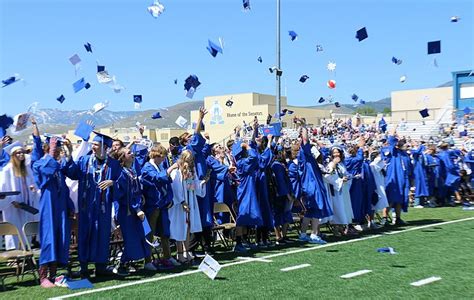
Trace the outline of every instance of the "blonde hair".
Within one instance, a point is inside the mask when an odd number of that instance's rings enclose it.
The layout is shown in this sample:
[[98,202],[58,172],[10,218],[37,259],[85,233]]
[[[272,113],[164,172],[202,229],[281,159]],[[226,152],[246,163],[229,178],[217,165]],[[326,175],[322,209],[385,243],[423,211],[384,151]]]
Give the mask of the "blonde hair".
[[125,154],[126,154],[131,150],[127,148],[121,148],[119,149],[111,152],[110,155],[113,159],[115,159],[119,161],[121,166],[123,167],[124,165],[124,160]]
[[12,165],[13,172],[15,177],[26,177],[27,175],[26,160],[20,160],[16,157],[15,153],[18,151],[16,151],[12,153],[10,157],[10,161]]
[[179,169],[181,172],[183,179],[193,178],[194,176],[194,157],[191,151],[187,150],[183,150],[177,162]]
[[157,157],[166,157],[167,155],[167,151],[165,147],[164,147],[160,144],[157,145],[152,147],[152,148],[149,154],[149,158],[152,159],[156,158]]

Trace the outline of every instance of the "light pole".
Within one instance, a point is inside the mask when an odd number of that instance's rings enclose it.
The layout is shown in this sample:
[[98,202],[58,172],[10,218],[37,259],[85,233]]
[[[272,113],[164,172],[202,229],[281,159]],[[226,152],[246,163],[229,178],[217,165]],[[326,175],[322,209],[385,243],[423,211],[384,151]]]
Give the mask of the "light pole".
[[[276,35],[276,66],[277,70],[281,70],[280,61],[280,0],[276,0],[277,2],[277,11],[276,16],[277,14]],[[281,118],[280,114],[281,110],[281,72],[275,72],[276,74],[276,109],[279,123],[280,121],[281,123]]]

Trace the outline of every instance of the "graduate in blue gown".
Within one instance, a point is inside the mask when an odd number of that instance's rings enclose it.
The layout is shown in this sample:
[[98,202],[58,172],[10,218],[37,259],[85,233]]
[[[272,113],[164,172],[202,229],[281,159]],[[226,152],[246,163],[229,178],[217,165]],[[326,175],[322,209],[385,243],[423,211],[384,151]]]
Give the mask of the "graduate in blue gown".
[[[40,206],[40,220],[39,237],[41,248],[39,263],[40,283],[42,287],[54,287],[54,279],[56,275],[57,265],[67,265],[69,260],[69,249],[71,233],[70,228],[70,220],[74,214],[74,205],[69,196],[69,190],[65,182],[65,170],[72,161],[71,156],[72,149],[68,142],[68,149],[64,149],[68,157],[63,159],[61,156],[61,146],[57,138],[54,137],[49,140],[49,144],[41,145],[41,140],[39,135],[34,135],[35,142],[33,151],[37,153],[37,157],[43,156],[34,162],[32,167],[36,184],[41,189]],[[48,277],[48,268],[49,270],[49,280]]]
[[358,145],[352,145],[349,150],[349,155],[346,157],[344,162],[347,170],[350,174],[352,179],[352,183],[350,189],[350,195],[354,218],[354,223],[364,224],[366,220],[366,216],[370,207],[370,199],[365,195],[363,190],[364,186],[363,170],[364,160],[364,153],[362,148],[365,144],[365,140],[361,136]]
[[118,161],[108,156],[107,151],[112,146],[112,139],[101,134],[97,134],[94,138],[92,144],[92,153],[79,158],[78,162],[73,162],[67,170],[67,176],[73,180],[79,180],[78,189],[78,257],[81,267],[81,276],[85,278],[88,277],[88,262],[94,262],[96,267],[96,276],[105,275],[110,275],[112,270],[106,266],[109,260],[109,246],[111,234],[111,216],[114,197],[113,184],[118,178],[121,173],[121,168]]
[[[144,211],[150,225],[151,231],[147,238],[152,243],[154,239],[154,235],[158,235],[161,241],[161,245],[163,252],[163,260],[160,261],[164,268],[174,264],[170,261],[171,255],[169,242],[170,230],[168,210],[172,205],[173,201],[173,195],[171,187],[171,179],[170,175],[173,170],[177,168],[176,163],[167,168],[164,167],[164,163],[167,159],[167,151],[163,146],[159,145],[152,148],[149,155],[150,160],[146,162],[141,171],[140,182],[142,184],[143,194],[145,198]],[[145,269],[150,270],[156,270],[152,263],[150,254],[145,260]]]
[[388,154],[386,151],[385,156],[387,167],[385,180],[386,190],[388,200],[391,207],[395,208],[396,217],[395,224],[398,225],[404,225],[405,223],[401,218],[401,213],[402,209],[406,212],[408,208],[408,193],[410,188],[409,181],[409,176],[411,168],[410,164],[410,160],[406,152],[406,143],[404,140],[400,140],[395,136],[396,132],[396,126],[391,134],[388,138]]
[[[333,213],[331,209],[325,183],[324,183],[321,170],[316,159],[311,152],[311,145],[308,138],[308,131],[306,127],[302,125],[302,144],[301,144],[298,156],[298,163],[301,171],[302,189],[302,195],[306,208],[306,212],[301,226],[302,232],[300,236],[300,240],[306,241],[317,244],[325,244],[326,242],[319,235],[319,219],[330,217]],[[312,232],[309,238],[306,234],[310,221],[312,225]],[[301,124],[304,123],[300,120],[296,120]],[[318,158],[322,159],[321,154]]]
[[459,150],[453,150],[449,149],[449,145],[447,143],[443,143],[439,146],[440,150],[438,154],[439,162],[440,166],[439,167],[440,180],[442,181],[442,187],[440,190],[440,204],[443,205],[448,202],[452,205],[451,197],[455,195],[459,198],[457,192],[459,185],[461,181],[460,174],[460,170],[459,166],[457,162],[461,158],[462,154]]
[[436,206],[435,201],[435,196],[438,191],[438,184],[439,180],[438,175],[439,160],[436,154],[436,145],[430,145],[425,155],[426,161],[426,171],[427,183],[428,189],[429,201],[428,205],[432,207]]
[[118,212],[116,216],[118,223],[120,227],[124,243],[124,247],[119,266],[114,272],[123,276],[128,275],[128,271],[125,264],[132,261],[143,259],[150,256],[150,248],[146,241],[143,223],[145,219],[145,213],[141,208],[142,193],[138,177],[141,175],[135,172],[133,165],[134,159],[134,155],[130,149],[123,148],[118,151],[113,153],[115,159],[119,160],[122,167],[121,172],[118,178],[114,183],[114,201],[118,201]]
[[414,206],[419,207],[424,205],[426,200],[430,195],[429,190],[429,182],[427,173],[429,169],[427,159],[425,153],[424,153],[426,149],[425,145],[421,144],[416,149],[412,149],[411,152],[413,160],[413,174],[415,186],[415,199]]
[[[274,222],[272,210],[272,204],[274,203],[276,196],[276,188],[272,178],[271,165],[273,161],[273,153],[271,147],[273,138],[270,134],[268,137],[262,137],[259,141],[258,146],[253,140],[249,145],[256,151],[259,163],[259,167],[257,172],[256,183],[257,197],[262,218],[262,225],[257,227],[257,232],[256,241],[259,246],[265,247],[269,245],[269,233],[274,227]],[[259,130],[254,130],[254,138],[258,131]]]

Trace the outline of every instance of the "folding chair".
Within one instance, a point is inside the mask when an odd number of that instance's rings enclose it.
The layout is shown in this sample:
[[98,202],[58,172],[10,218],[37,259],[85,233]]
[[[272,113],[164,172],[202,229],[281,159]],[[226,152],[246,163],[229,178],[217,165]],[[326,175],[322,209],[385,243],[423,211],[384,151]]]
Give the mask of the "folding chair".
[[[18,239],[19,249],[11,250],[4,251],[0,252],[0,261],[5,262],[10,265],[15,267],[15,274],[17,277],[17,281],[19,281],[19,277],[25,273],[25,266],[28,265],[36,281],[37,280],[36,273],[37,272],[36,265],[33,261],[33,254],[31,251],[27,251],[24,244],[19,232],[16,226],[10,223],[6,222],[0,222],[0,236],[9,235],[16,236]],[[1,275],[2,287],[4,290],[4,280],[8,275],[12,275],[14,274],[7,273],[6,277]]]
[[121,231],[120,226],[117,226],[112,232],[111,236],[110,247],[110,261],[114,263],[119,262],[121,256],[123,252],[123,239]]
[[[34,257],[35,255],[39,256],[40,254],[40,249],[37,249],[33,250],[30,244],[29,239],[30,237],[35,236],[39,237],[39,222],[35,221],[36,222],[28,222],[24,224],[22,229],[23,233],[26,238],[25,240],[25,244],[26,250],[32,253],[33,255],[31,259],[35,267],[35,269],[37,269],[37,265],[36,261]],[[23,275],[22,273],[22,281],[23,279],[24,273]]]
[[[229,207],[224,203],[214,203],[214,225],[212,229],[213,231],[217,233],[226,248],[228,248],[231,246],[228,242],[227,238],[225,236],[223,231],[226,230],[235,230],[236,225],[236,221],[233,213]],[[229,222],[227,223],[219,224],[215,215],[220,213],[229,214]]]

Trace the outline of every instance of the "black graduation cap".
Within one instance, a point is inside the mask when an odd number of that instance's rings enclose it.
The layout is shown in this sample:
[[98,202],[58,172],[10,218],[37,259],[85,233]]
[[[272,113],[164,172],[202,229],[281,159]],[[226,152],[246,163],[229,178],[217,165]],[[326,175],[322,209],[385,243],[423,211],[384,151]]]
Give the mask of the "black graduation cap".
[[97,65],[97,72],[101,72],[105,71],[105,66]]
[[188,91],[192,88],[191,87],[195,89],[201,84],[199,81],[197,76],[195,75],[191,75],[186,78],[184,85],[185,90]]
[[10,117],[5,114],[0,116],[0,138],[1,138],[6,135],[6,131],[14,122],[13,118]]
[[290,115],[291,115],[295,112],[291,110],[287,110],[287,114]]
[[157,112],[152,115],[152,119],[158,119],[162,118],[162,115],[161,117],[160,112]]
[[262,63],[263,61],[262,57],[260,55],[257,59],[258,62]]
[[356,34],[356,38],[357,38],[359,42],[366,39],[368,36],[367,32],[366,27],[362,27],[364,28],[359,29]]
[[309,76],[305,75],[302,75],[299,80],[302,84],[303,83],[308,79],[309,79]]
[[334,103],[335,107],[339,108],[341,106],[339,102],[336,102]]
[[243,6],[244,10],[250,10],[250,0],[243,0]]
[[322,103],[326,101],[325,100],[323,97],[320,97],[318,101],[318,103]]
[[227,107],[232,107],[233,103],[232,99],[228,99],[225,104]]
[[392,57],[392,63],[399,65],[402,63],[402,60],[400,59],[395,58],[397,57]]
[[175,86],[178,82],[178,80],[176,78],[174,81]]
[[215,56],[219,53],[223,54],[222,48],[218,45],[214,43],[210,40],[208,40],[208,47],[206,47],[206,48],[213,57],[217,57]]
[[436,54],[441,52],[441,41],[430,41],[432,42],[428,42],[427,47],[428,55],[432,54]]
[[104,145],[110,148],[111,146],[112,148],[113,139],[110,137],[106,135],[100,133],[96,131],[93,131],[96,135],[93,140],[94,142],[98,142],[103,144]]
[[419,112],[422,117],[422,118],[426,118],[426,117],[430,116],[428,112],[428,109],[426,108],[424,109],[419,111]]
[[86,43],[85,45],[84,43],[84,46],[87,52],[93,53],[92,52],[92,48],[90,43]]
[[87,89],[89,89],[91,87],[90,83],[87,83],[83,86]]
[[141,103],[142,101],[142,95],[134,95],[133,97],[133,101],[136,103]]
[[62,103],[66,100],[65,99],[64,95],[60,95],[56,100],[60,102],[61,103]]
[[354,93],[351,97],[351,99],[354,101],[356,101],[360,98],[355,94]]

